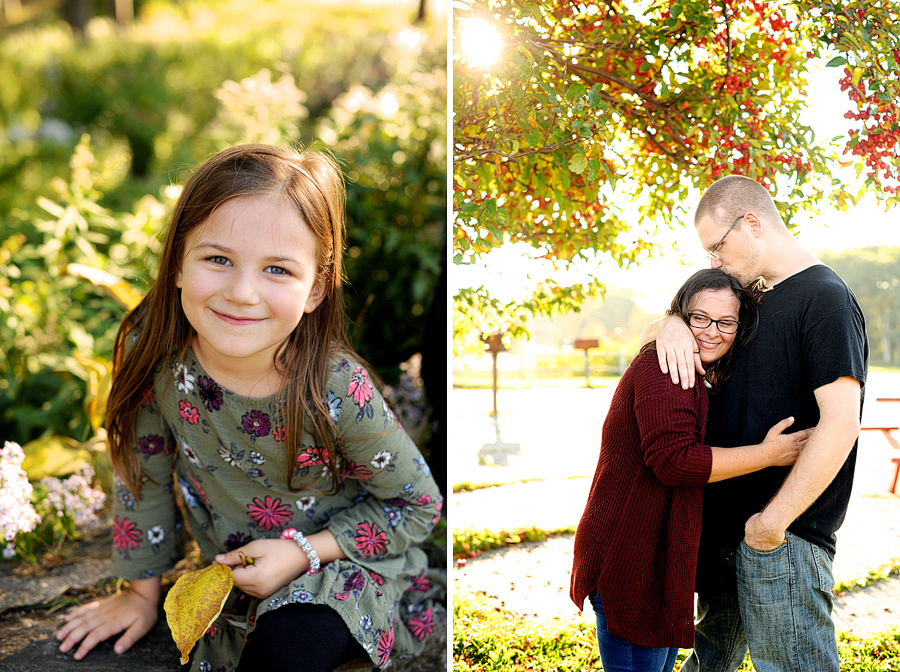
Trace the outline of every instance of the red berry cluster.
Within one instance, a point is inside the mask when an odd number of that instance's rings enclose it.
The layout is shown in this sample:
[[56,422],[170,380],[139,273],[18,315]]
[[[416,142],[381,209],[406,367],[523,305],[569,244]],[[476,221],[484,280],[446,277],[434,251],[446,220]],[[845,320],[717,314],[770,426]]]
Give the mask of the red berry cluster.
[[[865,79],[860,77],[854,85],[852,71],[847,67],[840,81],[841,88],[856,105],[856,110],[845,113],[845,118],[862,122],[862,128],[848,130],[850,137],[846,147],[849,152],[864,159],[867,169],[866,176],[879,184],[885,192],[900,196],[900,185],[882,184],[883,180],[900,180],[900,175],[897,171],[900,166],[900,125],[898,125],[898,102],[888,96],[886,100],[878,95],[879,91],[869,91]],[[900,50],[894,49],[894,57],[900,62]]]

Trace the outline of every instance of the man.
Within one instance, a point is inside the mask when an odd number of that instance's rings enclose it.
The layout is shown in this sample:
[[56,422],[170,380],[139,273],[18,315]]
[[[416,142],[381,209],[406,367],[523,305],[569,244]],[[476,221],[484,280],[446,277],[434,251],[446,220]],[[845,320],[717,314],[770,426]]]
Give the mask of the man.
[[[697,573],[698,613],[694,652],[681,669],[685,672],[736,671],[749,649],[757,672],[840,670],[831,611],[832,562],[836,544],[835,533],[844,520],[852,485],[868,358],[864,317],[853,294],[840,278],[800,245],[785,226],[769,193],[755,181],[737,175],[715,181],[702,197],[695,215],[695,229],[715,268],[719,267],[748,285],[759,279],[761,292],[757,333],[738,357],[733,374],[711,395],[706,443],[726,447],[760,443],[768,428],[787,415],[795,416],[795,429],[815,428],[794,468],[771,468],[742,477],[705,486],[700,556]],[[703,373],[690,330],[679,318],[666,318],[644,332],[651,338],[655,330],[661,369],[685,387],[694,384],[694,368]]]

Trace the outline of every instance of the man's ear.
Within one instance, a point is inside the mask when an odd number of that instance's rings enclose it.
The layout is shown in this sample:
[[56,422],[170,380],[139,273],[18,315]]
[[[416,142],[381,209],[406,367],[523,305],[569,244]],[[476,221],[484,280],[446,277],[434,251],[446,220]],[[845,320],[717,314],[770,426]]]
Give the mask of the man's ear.
[[321,303],[327,295],[327,288],[328,282],[326,277],[318,276],[311,290],[304,307],[304,313],[312,313]]
[[749,232],[753,237],[758,239],[762,234],[763,230],[766,226],[762,219],[754,212],[750,211],[744,215],[743,224],[749,227]]

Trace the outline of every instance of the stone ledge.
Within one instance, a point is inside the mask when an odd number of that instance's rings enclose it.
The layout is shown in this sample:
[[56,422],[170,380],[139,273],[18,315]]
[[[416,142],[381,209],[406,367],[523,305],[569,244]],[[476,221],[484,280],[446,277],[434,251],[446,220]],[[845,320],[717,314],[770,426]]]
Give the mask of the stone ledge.
[[[62,615],[41,610],[32,612],[15,611],[0,615],[0,672],[121,672],[124,668],[131,672],[174,672],[183,670],[179,663],[179,655],[162,612],[156,626],[129,651],[120,655],[113,653],[114,638],[100,644],[82,661],[75,661],[71,654],[60,653],[54,634],[62,622]],[[388,669],[397,672],[445,672],[447,668],[447,617],[443,608],[435,608],[435,633],[429,640],[423,653],[417,657],[396,663]],[[342,666],[339,672],[374,672],[378,670],[368,659],[361,659]]]
[[[59,596],[81,593],[81,599],[91,599],[82,596],[102,581],[115,579],[108,554],[108,530],[90,538],[90,551],[76,563],[59,566],[35,576],[18,576],[8,571],[0,572],[0,672],[123,672],[174,672],[186,669],[179,665],[180,655],[173,641],[161,605],[157,625],[127,652],[118,656],[113,650],[114,638],[100,644],[82,661],[75,661],[71,654],[60,653],[54,634],[63,622],[63,611],[50,612],[49,605]],[[447,671],[447,614],[443,605],[435,605],[435,632],[429,639],[422,654],[418,657],[394,663],[388,670],[399,672],[443,672]],[[341,667],[339,672],[375,672],[379,669],[367,659],[358,659]]]

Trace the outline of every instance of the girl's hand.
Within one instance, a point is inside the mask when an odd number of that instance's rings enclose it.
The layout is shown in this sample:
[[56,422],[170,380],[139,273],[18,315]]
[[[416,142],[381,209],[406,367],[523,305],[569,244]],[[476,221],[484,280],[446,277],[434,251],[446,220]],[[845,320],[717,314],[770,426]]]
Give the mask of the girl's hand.
[[795,422],[792,416],[781,421],[772,427],[767,434],[762,444],[764,448],[768,449],[771,457],[771,466],[791,466],[796,462],[813,429],[803,430],[789,434],[782,434],[782,432]]
[[114,645],[114,651],[118,654],[124,653],[154,626],[158,618],[158,606],[160,594],[160,578],[152,578],[130,582],[130,588],[102,600],[79,607],[65,617],[66,624],[56,633],[56,638],[63,641],[59,648],[60,652],[69,652],[78,642],[82,642],[74,654],[75,660],[80,660],[99,643],[120,632],[125,631]]
[[[253,540],[243,547],[215,557],[216,563],[233,567],[234,586],[254,597],[265,599],[295,579],[308,569],[309,563],[305,553],[293,540],[271,539]],[[243,566],[239,553],[254,560],[252,565]]]

